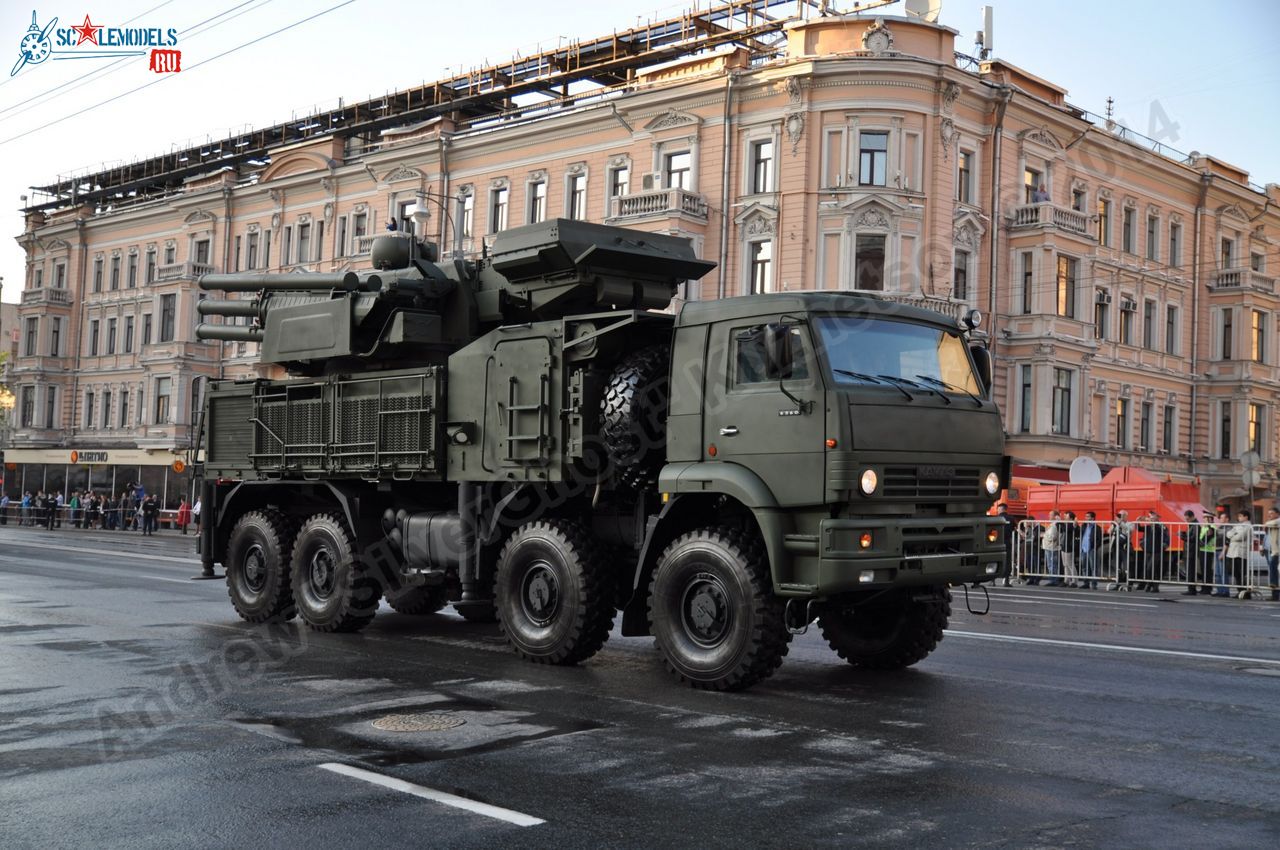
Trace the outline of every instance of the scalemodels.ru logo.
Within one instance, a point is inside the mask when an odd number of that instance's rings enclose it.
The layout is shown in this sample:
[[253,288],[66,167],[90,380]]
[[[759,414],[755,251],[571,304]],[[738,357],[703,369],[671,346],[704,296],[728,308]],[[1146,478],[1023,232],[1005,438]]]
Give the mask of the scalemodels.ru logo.
[[58,17],[54,17],[41,26],[37,12],[33,10],[31,26],[19,42],[19,56],[10,73],[11,78],[28,65],[37,65],[49,60],[98,59],[150,55],[149,69],[158,73],[170,73],[181,71],[181,51],[176,49],[178,31],[172,28],[114,27],[95,24],[87,13],[82,24],[57,29]]

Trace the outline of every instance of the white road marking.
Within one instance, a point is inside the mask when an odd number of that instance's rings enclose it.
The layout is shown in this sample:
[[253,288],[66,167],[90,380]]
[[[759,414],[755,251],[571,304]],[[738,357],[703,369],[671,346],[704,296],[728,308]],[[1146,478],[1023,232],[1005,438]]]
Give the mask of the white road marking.
[[476,801],[358,768],[338,763],[323,763],[318,766],[326,770],[355,778],[390,789],[406,793],[443,804],[507,822],[524,827],[542,824],[544,820],[511,810]]
[[1105,650],[1126,653],[1144,654],[1195,659],[1254,663],[1280,666],[1280,659],[1272,659],[1180,651],[1056,639],[957,631],[948,629],[945,634],[959,637],[1000,642],[1023,643]]
[[1012,604],[1030,604],[1053,605],[1076,607],[1094,607],[1101,606],[1139,608],[1154,608],[1159,607],[1158,603],[1139,603],[1117,602],[1098,600],[1056,600],[1001,594],[992,596],[993,600],[998,599],[1007,600]]
[[164,561],[188,565],[200,563],[196,557],[182,558],[170,556],[152,555],[135,552],[121,553],[116,550],[76,547],[42,541],[35,543],[24,543],[20,541],[6,540],[12,545],[22,547],[47,549],[90,554],[115,554],[133,559]]
[[190,579],[180,579],[144,574],[139,574],[140,577],[176,583],[180,583],[185,585],[189,585],[199,582],[194,582]]

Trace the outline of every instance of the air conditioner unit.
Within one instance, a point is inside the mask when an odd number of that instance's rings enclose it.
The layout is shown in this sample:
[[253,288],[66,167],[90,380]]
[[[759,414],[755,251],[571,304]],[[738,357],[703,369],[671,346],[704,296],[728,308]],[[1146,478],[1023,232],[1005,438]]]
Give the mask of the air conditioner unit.
[[1097,290],[1095,301],[1099,304],[1108,305],[1112,303],[1112,297],[1111,293],[1105,290]]
[[642,189],[646,191],[661,189],[661,172],[651,172],[642,174]]

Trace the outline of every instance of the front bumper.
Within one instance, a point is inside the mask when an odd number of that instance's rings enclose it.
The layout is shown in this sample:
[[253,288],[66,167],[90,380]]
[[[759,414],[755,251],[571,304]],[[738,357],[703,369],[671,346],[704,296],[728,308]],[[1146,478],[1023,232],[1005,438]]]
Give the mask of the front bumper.
[[[967,583],[993,580],[1007,573],[1005,542],[1006,525],[1000,517],[977,517],[826,519],[821,521],[818,541],[819,581],[816,596],[827,596],[851,591],[955,583]],[[993,530],[996,539],[988,539]]]

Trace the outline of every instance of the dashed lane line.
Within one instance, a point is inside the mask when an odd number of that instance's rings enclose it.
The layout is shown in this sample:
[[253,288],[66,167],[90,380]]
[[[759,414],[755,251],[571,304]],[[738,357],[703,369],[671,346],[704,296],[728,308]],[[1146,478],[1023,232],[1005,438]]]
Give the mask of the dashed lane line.
[[546,822],[542,819],[511,810],[472,800],[452,794],[340,763],[323,763],[318,766],[326,770],[446,805],[510,823],[522,827],[535,826]]
[[1193,659],[1252,663],[1280,666],[1280,659],[1272,659],[1224,655],[1160,649],[1068,640],[982,633],[962,631],[948,629],[945,634],[958,637],[1012,643],[1025,643],[1076,648],[1082,648],[1125,653],[1187,658]]

